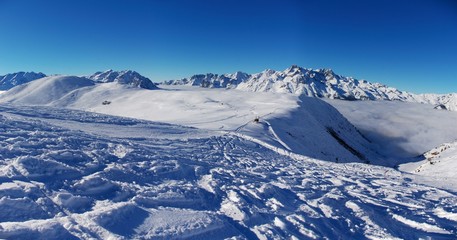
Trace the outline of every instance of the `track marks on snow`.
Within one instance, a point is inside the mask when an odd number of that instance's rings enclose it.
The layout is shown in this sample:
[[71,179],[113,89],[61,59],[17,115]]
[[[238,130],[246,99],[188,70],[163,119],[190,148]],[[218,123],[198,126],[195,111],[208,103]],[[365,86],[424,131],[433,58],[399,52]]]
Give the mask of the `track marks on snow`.
[[[104,136],[85,129],[70,129],[53,125],[38,119],[45,113],[26,110],[33,120],[24,119],[25,114],[16,114],[10,108],[8,117],[0,116],[1,124],[4,130],[0,135],[0,206],[2,214],[0,220],[0,238],[35,238],[39,237],[60,238],[171,238],[179,236],[187,238],[209,238],[244,237],[251,239],[290,238],[392,238],[449,238],[457,234],[455,205],[457,198],[454,193],[415,183],[402,173],[386,168],[361,164],[334,164],[315,160],[274,148],[238,133],[207,137],[193,136],[194,129],[183,139],[169,139],[153,135],[140,139]],[[183,134],[187,129],[171,125],[168,131],[163,124],[143,123],[146,131],[157,127],[163,132],[176,130]],[[127,120],[117,121],[114,117],[110,124],[121,129]],[[78,112],[84,121],[102,121],[94,117]],[[65,114],[58,113],[58,117],[64,120]],[[46,118],[53,118],[52,111]]]

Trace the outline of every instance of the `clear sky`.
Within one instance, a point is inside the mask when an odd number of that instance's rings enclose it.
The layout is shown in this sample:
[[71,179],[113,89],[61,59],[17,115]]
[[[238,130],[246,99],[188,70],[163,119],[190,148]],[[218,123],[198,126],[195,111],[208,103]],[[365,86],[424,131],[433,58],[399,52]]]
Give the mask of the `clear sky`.
[[198,73],[230,73],[238,70],[254,73],[267,69],[283,70],[293,64],[309,68],[331,68],[338,74],[381,83],[417,93],[432,92],[442,93],[457,92],[457,0],[311,0],[113,0],[109,1],[81,0],[0,0],[0,75],[18,71],[39,71],[49,74],[68,74],[81,75],[109,69],[119,70],[132,69],[156,81],[185,77]]

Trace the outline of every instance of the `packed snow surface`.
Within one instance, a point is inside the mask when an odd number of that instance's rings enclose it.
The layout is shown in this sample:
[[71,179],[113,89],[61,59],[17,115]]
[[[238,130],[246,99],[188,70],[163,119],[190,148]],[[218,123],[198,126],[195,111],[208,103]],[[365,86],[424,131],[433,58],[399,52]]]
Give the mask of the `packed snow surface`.
[[[324,238],[335,239],[420,239],[454,239],[457,233],[457,195],[455,191],[448,191],[423,184],[420,178],[385,167],[356,163],[334,163],[322,161],[295,154],[238,131],[208,130],[58,108],[17,106],[1,104],[0,112],[0,238],[13,239],[167,239],[178,238],[201,239],[290,239]],[[239,130],[259,124],[251,121]]]

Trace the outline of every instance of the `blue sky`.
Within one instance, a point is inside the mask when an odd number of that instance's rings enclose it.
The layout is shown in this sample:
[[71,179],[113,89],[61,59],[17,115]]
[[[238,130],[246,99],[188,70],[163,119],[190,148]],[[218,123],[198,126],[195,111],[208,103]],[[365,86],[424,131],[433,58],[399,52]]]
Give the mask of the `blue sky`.
[[158,0],[105,1],[85,0],[74,1],[20,0],[0,0],[0,74],[21,71],[41,71],[47,74],[90,74],[96,71],[111,69],[119,70],[132,69],[156,81],[185,77],[198,73],[230,73],[238,70],[253,73],[268,69],[283,70],[293,64],[311,68],[332,68],[336,73],[374,82],[380,82],[400,89],[419,93],[430,92],[444,93],[457,91],[457,2],[453,0],[370,0],[315,0],[311,1],[301,0]]

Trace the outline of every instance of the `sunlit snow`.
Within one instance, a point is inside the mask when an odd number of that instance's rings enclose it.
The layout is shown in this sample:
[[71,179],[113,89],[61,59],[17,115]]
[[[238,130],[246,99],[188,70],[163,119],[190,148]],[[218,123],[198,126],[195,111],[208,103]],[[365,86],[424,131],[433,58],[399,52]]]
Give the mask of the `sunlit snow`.
[[[453,239],[457,233],[457,196],[454,182],[456,147],[450,138],[454,130],[449,128],[455,119],[455,113],[434,109],[428,105],[393,105],[375,102],[371,105],[331,102],[343,115],[329,104],[319,99],[287,94],[178,86],[170,86],[163,89],[149,90],[115,82],[101,83],[78,77],[52,76],[13,88],[0,97],[0,239],[171,239],[176,238],[199,239],[366,239],[416,239],[423,238]],[[389,143],[381,134],[402,134],[406,141]],[[400,171],[392,168],[401,163]],[[442,181],[444,177],[451,180],[447,183]],[[433,121],[441,127],[433,128]],[[446,176],[435,176],[446,171]]]

